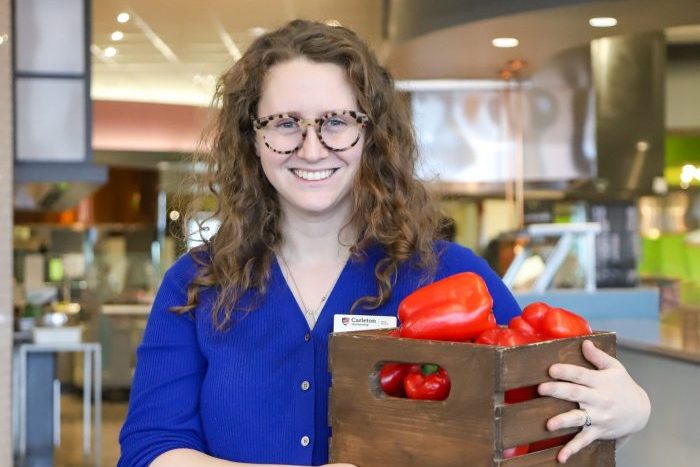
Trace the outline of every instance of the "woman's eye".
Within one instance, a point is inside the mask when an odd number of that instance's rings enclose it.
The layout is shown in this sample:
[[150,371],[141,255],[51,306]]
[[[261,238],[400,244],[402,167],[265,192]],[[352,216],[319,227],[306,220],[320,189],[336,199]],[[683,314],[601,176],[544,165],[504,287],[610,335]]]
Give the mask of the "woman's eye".
[[325,125],[331,127],[335,128],[345,126],[348,124],[346,121],[340,118],[331,118],[327,120],[326,119]]
[[275,127],[280,129],[289,130],[294,129],[298,126],[296,121],[291,119],[284,119],[276,122]]

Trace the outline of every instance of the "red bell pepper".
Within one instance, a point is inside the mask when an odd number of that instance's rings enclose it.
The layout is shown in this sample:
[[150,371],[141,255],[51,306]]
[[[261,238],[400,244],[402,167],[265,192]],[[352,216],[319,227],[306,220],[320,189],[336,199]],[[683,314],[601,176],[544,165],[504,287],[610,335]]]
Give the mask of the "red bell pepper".
[[547,304],[543,302],[533,302],[525,307],[522,312],[521,316],[523,320],[530,324],[532,328],[539,332],[542,320],[547,312],[551,307]]
[[490,308],[471,309],[465,309],[463,304],[456,302],[440,302],[428,308],[416,312],[407,320],[401,323],[401,337],[450,341],[467,341],[472,340],[494,325],[495,320],[491,318],[492,314]]
[[387,395],[395,397],[405,397],[404,383],[404,379],[411,365],[399,363],[385,363],[382,367],[379,375],[380,385],[382,389]]
[[490,313],[487,320],[487,329],[491,329],[499,327],[498,326],[495,316],[493,313]]
[[537,441],[530,443],[529,452],[535,452],[551,448],[557,446],[562,446],[572,439],[577,433],[572,433],[574,434],[565,435],[553,438]]
[[479,335],[475,342],[480,344],[495,345],[507,347],[510,347],[527,344],[533,342],[533,336],[527,336],[514,329],[497,327],[492,329],[487,330]]
[[527,454],[529,451],[529,444],[521,445],[509,448],[503,450],[503,458],[506,459]]
[[[524,308],[521,316],[523,321],[528,324],[543,338],[562,338],[586,335],[592,332],[590,327],[585,319],[578,315],[562,308],[554,308],[542,302],[536,302],[529,305]],[[525,324],[514,318],[511,322],[511,327],[525,327]]]
[[592,330],[586,320],[580,316],[564,309],[560,308],[551,308],[545,315],[542,321],[541,326],[542,331],[547,337],[554,338],[562,338],[573,337],[591,334]]
[[517,331],[524,335],[528,336],[533,338],[533,340],[537,338],[538,334],[534,327],[527,322],[522,316],[517,316],[512,318],[509,324],[509,328]]
[[485,283],[479,275],[469,272],[465,272],[450,276],[418,289],[403,299],[398,308],[398,317],[401,322],[407,321],[416,313],[437,306],[442,302],[460,303],[467,311],[492,310],[493,302]]
[[498,345],[497,342],[499,337],[501,333],[501,328],[497,327],[492,329],[487,330],[480,334],[474,342],[478,344],[493,345]]
[[445,370],[437,365],[429,364],[423,365],[411,365],[404,379],[404,389],[408,398],[412,399],[431,400],[441,401],[447,398],[451,388],[451,382],[448,375]]
[[539,394],[536,385],[516,388],[505,391],[504,396],[504,402],[507,404],[512,404],[529,400],[539,397]]

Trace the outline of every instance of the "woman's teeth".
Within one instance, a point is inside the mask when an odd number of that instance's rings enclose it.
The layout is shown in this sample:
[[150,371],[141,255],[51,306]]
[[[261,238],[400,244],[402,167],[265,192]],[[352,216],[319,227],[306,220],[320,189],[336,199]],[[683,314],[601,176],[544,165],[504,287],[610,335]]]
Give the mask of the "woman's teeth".
[[328,178],[334,173],[335,169],[321,170],[315,171],[311,171],[296,169],[292,169],[292,171],[296,176],[305,180],[309,180],[314,181],[323,180]]

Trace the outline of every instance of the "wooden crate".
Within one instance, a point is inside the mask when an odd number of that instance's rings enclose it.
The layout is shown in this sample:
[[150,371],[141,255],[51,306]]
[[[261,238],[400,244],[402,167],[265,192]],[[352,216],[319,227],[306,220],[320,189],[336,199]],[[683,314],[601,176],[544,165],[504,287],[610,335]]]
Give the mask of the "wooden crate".
[[[551,416],[576,408],[577,404],[548,397],[539,398],[516,404],[504,405],[504,391],[536,384],[550,380],[547,369],[557,361],[591,367],[581,353],[582,338],[556,340],[509,348],[501,348],[474,344],[397,338],[388,336],[386,331],[364,331],[333,334],[330,339],[329,358],[332,380],[329,411],[332,432],[330,462],[346,462],[362,467],[414,467],[491,466],[510,467],[555,466],[558,447],[509,459],[502,459],[502,449],[576,432],[581,428],[572,428],[551,432],[546,430],[545,423]],[[451,393],[445,401],[423,401],[388,397],[379,387],[378,372],[382,362],[436,363],[445,368],[452,381]],[[589,466],[606,467],[615,465],[614,441],[597,441],[569,459],[566,466]],[[586,337],[614,357],[616,349],[615,333],[600,332]]]

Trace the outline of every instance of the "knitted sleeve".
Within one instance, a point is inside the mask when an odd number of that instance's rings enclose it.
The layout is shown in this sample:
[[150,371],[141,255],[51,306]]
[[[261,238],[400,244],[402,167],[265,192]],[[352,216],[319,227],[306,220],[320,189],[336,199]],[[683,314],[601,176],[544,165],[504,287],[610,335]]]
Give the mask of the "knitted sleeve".
[[170,306],[186,304],[186,285],[195,271],[195,264],[186,254],[166,273],[151,310],[142,342],[137,351],[137,364],[131,391],[128,413],[120,434],[121,454],[118,467],[147,466],[162,453],[177,448],[189,448],[204,452],[207,448],[204,438],[199,413],[199,403],[200,389],[207,365],[198,345],[195,319],[189,315],[178,315],[169,311]]

